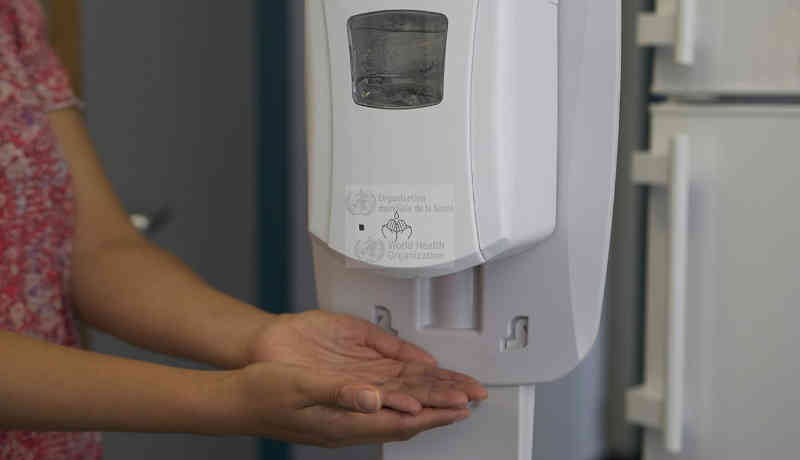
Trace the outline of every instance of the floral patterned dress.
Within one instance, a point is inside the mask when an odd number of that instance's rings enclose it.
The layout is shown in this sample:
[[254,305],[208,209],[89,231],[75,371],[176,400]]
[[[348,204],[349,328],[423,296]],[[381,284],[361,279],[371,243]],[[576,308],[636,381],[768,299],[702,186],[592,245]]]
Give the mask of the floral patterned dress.
[[[67,75],[47,43],[44,18],[36,0],[0,0],[0,328],[66,346],[79,347],[80,341],[71,311],[69,292],[71,238],[73,233],[73,205],[70,173],[65,158],[47,121],[45,112],[76,105],[77,101],[71,90]],[[102,459],[100,435],[96,433],[37,433],[0,431],[0,460],[67,459]]]

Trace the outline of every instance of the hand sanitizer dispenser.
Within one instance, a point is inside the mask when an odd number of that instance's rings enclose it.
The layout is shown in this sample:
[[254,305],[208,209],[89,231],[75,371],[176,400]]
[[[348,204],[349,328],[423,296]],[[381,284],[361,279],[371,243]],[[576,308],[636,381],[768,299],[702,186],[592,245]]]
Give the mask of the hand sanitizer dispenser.
[[383,459],[530,459],[533,435],[534,383],[555,379],[574,369],[591,347],[599,327],[609,245],[618,131],[620,52],[620,0],[306,0],[308,135],[310,188],[309,217],[320,308],[363,317],[433,353],[442,365],[474,376],[490,387],[490,397],[467,422],[426,433],[409,442],[383,446]]

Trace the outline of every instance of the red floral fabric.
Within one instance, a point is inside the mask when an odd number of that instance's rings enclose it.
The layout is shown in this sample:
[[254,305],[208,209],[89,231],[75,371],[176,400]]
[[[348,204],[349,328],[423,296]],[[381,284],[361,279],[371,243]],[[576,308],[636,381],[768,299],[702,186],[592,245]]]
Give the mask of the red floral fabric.
[[[79,336],[70,309],[69,287],[71,240],[73,232],[73,199],[68,165],[45,116],[45,112],[77,104],[65,72],[47,42],[45,20],[36,0],[0,0],[0,328],[66,346],[80,347]],[[51,460],[102,459],[100,435],[96,433],[37,433],[0,431],[0,459]]]

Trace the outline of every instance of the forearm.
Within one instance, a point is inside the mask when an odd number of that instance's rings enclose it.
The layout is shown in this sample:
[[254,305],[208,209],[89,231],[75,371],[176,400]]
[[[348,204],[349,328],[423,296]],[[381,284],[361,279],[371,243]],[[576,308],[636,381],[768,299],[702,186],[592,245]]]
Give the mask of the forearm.
[[128,360],[60,346],[3,331],[0,335],[0,364],[3,370],[0,376],[0,429],[14,429],[40,431],[78,431],[89,430],[155,432],[188,432],[202,434],[227,434],[228,426],[237,426],[233,392],[219,391],[228,387],[232,372],[191,371]]
[[176,259],[152,245],[134,231],[97,159],[81,116],[72,109],[47,113],[49,120],[62,148],[66,153],[74,179],[76,226],[73,242],[73,273],[72,284],[77,307],[85,320],[95,326],[136,344],[159,351],[183,356],[225,367],[239,367],[247,362],[247,346],[252,334],[269,317],[256,309],[213,290]]
[[177,259],[141,238],[127,238],[111,241],[73,256],[73,285],[76,305],[83,319],[92,325],[130,342],[156,351],[189,358],[227,368],[238,368],[250,362],[251,347],[257,335],[271,319],[271,315],[213,289]]

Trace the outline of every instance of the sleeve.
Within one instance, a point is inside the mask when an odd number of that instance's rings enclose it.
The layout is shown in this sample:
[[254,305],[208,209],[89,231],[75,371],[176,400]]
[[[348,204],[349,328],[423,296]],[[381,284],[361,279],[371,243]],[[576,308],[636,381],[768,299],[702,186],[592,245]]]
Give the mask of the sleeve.
[[73,106],[82,108],[82,102],[74,95],[68,73],[49,44],[47,31],[46,20],[39,5],[37,0],[17,0],[16,5],[16,15],[18,31],[19,58],[28,80],[41,102],[44,111],[56,110]]

